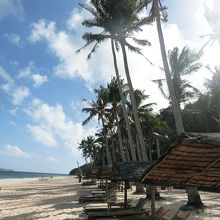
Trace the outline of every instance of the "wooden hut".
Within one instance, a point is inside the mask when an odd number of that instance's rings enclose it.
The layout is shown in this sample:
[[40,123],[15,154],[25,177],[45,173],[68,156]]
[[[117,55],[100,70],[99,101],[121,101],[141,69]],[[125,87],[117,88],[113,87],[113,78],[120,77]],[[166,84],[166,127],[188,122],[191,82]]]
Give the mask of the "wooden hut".
[[104,166],[106,167],[102,167],[98,169],[97,168],[96,178],[99,179],[111,179],[112,175],[112,167],[108,166]]
[[143,182],[148,184],[155,185],[171,185],[179,187],[192,186],[196,186],[201,188],[220,189],[220,134],[195,134],[197,136],[190,134],[195,137],[185,138],[181,143],[176,146],[171,148],[170,151],[160,158],[160,160],[151,167],[145,170],[143,178]]
[[[111,180],[112,176],[112,167],[110,166],[104,166],[106,167],[101,167],[97,169],[96,178],[100,180],[100,182],[99,187],[103,188],[105,187],[106,192],[108,195],[108,180]],[[103,182],[105,179],[105,183]]]
[[131,161],[129,162],[120,162],[115,164],[112,169],[112,180],[115,181],[125,181],[124,201],[125,207],[127,206],[127,193],[128,183],[131,182],[141,182],[142,179],[141,178],[143,174],[144,171],[151,166],[155,162],[149,161],[144,162],[142,161]]
[[154,162],[150,161],[131,161],[127,162],[120,162],[115,164],[112,169],[112,180],[119,181],[137,182],[141,182],[142,179],[141,178],[145,170],[153,165]]
[[[187,187],[185,186],[197,187],[204,190],[209,189],[220,189],[220,133],[210,134],[191,134],[187,133],[188,138],[183,139],[180,143],[173,147],[157,161],[154,165],[147,169],[145,171],[142,178],[143,183],[149,184],[153,186],[158,185],[170,185],[178,187]],[[153,190],[156,188],[152,186]],[[153,210],[155,209],[152,204]],[[152,201],[153,203],[156,201]]]

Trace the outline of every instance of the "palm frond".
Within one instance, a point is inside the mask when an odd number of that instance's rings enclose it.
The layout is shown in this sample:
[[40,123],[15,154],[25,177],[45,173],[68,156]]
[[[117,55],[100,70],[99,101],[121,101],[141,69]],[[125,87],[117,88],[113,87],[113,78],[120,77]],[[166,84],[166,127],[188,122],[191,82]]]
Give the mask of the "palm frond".
[[151,44],[148,40],[142,39],[138,39],[134,37],[132,37],[132,40],[137,44],[141,46],[151,46]]
[[92,14],[93,14],[96,18],[97,14],[94,8],[87,4],[81,3],[79,3],[80,6]]
[[160,79],[156,80],[152,80],[152,82],[156,83],[161,92],[161,93],[164,97],[165,98],[169,100],[169,96],[164,92],[163,87],[163,82],[167,82],[166,81],[165,79]]

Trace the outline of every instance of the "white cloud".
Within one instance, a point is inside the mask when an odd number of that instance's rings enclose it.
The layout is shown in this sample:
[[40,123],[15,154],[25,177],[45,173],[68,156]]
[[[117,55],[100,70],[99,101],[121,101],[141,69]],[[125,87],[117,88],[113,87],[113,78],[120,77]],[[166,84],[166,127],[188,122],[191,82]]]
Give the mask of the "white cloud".
[[56,147],[58,145],[56,141],[52,132],[53,131],[51,131],[47,128],[45,128],[41,126],[37,126],[27,125],[27,127],[32,134],[35,140],[49,147]]
[[10,16],[12,16],[16,18],[17,20],[22,21],[24,20],[24,9],[22,5],[20,0],[1,0],[0,3],[0,20],[2,20]]
[[[81,38],[81,30],[75,34],[72,34],[68,32],[62,31],[57,31],[55,23],[44,20],[40,20],[36,23],[32,23],[32,29],[30,37],[30,42],[35,43],[42,41],[46,41],[49,51],[55,56],[59,59],[59,64],[54,67],[54,71],[55,75],[65,79],[71,79],[79,77],[85,80],[88,87],[98,81],[100,82],[106,79],[106,74],[110,73],[102,72],[100,71],[99,64],[94,66],[94,61],[90,61],[88,62],[86,58],[91,48],[89,49],[83,50],[80,54],[76,54],[76,50],[79,49],[80,45],[82,46],[84,43]],[[76,22],[73,27],[80,24]],[[106,60],[110,59],[107,56]]]
[[42,85],[43,83],[47,82],[47,77],[46,75],[42,75],[34,73],[35,71],[34,63],[31,61],[27,67],[19,72],[18,77],[19,78],[26,78],[30,79],[34,82],[33,86],[36,87],[38,87]]
[[32,78],[34,81],[34,87],[38,87],[42,85],[43,83],[47,82],[47,76],[43,75],[45,76],[38,74],[34,74],[33,73]]
[[80,13],[78,9],[74,9],[71,13],[71,15],[68,21],[67,22],[67,27],[69,30],[73,30],[80,26],[84,18],[84,13],[86,12],[82,11]]
[[27,153],[22,151],[19,147],[10,145],[5,145],[5,146],[1,151],[0,149],[0,154],[2,154],[13,157],[24,158],[32,158],[31,154]]
[[11,88],[11,84],[7,83],[1,85],[1,89],[7,93],[9,92]]
[[54,106],[51,106],[43,102],[38,99],[35,99],[30,107],[24,111],[32,118],[33,124],[28,126],[28,128],[33,135],[36,141],[37,141],[51,147],[59,145],[65,145],[65,146],[75,150],[77,155],[77,148],[78,144],[84,136],[88,136],[89,135],[94,134],[94,128],[86,129],[82,127],[81,123],[76,123],[69,119],[68,119],[63,110],[62,105],[58,104]]
[[16,115],[16,113],[18,109],[19,108],[13,108],[15,109],[10,109],[9,111],[12,115]]
[[22,42],[20,36],[16,34],[12,33],[14,34],[6,34],[5,37],[12,43],[18,46],[22,46]]
[[53,163],[58,163],[60,161],[58,159],[52,156],[48,156],[50,157],[46,157],[46,160]]
[[0,77],[1,77],[7,82],[9,83],[7,84],[13,85],[14,83],[14,81],[2,66],[0,66]]
[[16,88],[12,95],[12,103],[15,105],[20,105],[24,100],[26,98],[30,95],[29,89],[28,88],[23,86],[20,86]]
[[27,87],[23,86],[17,86],[14,81],[6,71],[0,65],[0,77],[1,77],[7,82],[0,85],[0,88],[7,93],[12,97],[12,103],[15,105],[21,105],[25,98],[27,98],[30,94],[29,89]]

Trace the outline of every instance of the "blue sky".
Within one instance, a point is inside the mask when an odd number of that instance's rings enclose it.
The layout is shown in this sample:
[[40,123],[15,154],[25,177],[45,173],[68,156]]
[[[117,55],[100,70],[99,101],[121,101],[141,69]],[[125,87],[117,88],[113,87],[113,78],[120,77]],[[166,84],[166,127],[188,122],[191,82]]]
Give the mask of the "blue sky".
[[[90,100],[96,98],[92,90],[100,84],[106,84],[114,74],[109,42],[100,47],[89,63],[86,59],[89,48],[78,54],[74,52],[84,44],[81,37],[86,30],[81,24],[83,19],[89,17],[87,12],[78,7],[78,3],[84,1],[68,0],[63,1],[57,0],[0,0],[0,7],[0,122],[0,167],[17,170],[64,173],[68,173],[76,164],[76,160],[82,164],[84,162],[77,149],[77,145],[83,137],[94,133],[97,125],[95,120],[83,128],[81,124],[86,115],[80,111],[85,105],[82,101],[83,97]],[[186,45],[196,50],[200,49],[207,39],[199,37],[213,32],[204,15],[204,2],[200,0],[194,0],[174,1],[169,0],[164,1],[168,7],[169,21],[163,27],[167,50],[177,46],[181,48]],[[165,76],[154,66],[149,65],[142,57],[129,53],[129,62],[133,84],[137,88],[143,89],[150,97],[149,102],[158,102],[155,111],[168,105],[152,81]],[[152,43],[151,47],[143,49],[143,53],[155,64],[162,66],[155,24],[145,28],[140,37],[149,39]],[[216,41],[212,46],[207,46],[201,59],[204,66],[209,64],[213,67],[219,64],[219,46]],[[199,72],[190,77],[192,84],[202,90],[205,78],[211,78],[210,73],[203,67]],[[121,53],[118,57],[120,74],[124,77]]]

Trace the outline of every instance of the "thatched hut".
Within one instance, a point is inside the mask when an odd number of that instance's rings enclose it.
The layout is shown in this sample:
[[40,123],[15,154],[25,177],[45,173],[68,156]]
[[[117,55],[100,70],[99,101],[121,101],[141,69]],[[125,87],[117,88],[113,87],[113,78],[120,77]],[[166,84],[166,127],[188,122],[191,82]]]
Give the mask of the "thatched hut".
[[127,162],[120,162],[115,164],[112,169],[112,179],[118,181],[123,180],[121,181],[136,182],[141,182],[142,179],[141,178],[145,170],[153,165],[153,162],[151,161],[131,161]]
[[145,170],[143,178],[143,182],[148,184],[161,185],[161,184],[168,185],[172,185],[177,187],[194,186],[206,189],[220,189],[220,135],[215,134],[207,136],[208,134],[205,136],[200,134],[195,137],[188,138],[184,139],[181,143],[174,147],[167,153],[156,163],[151,167]]
[[137,182],[141,183],[141,178],[143,174],[144,171],[151,166],[152,166],[153,162],[151,161],[145,161],[147,162],[139,161],[130,161],[128,162],[120,162],[115,164],[112,169],[112,180],[117,181],[125,181],[124,201],[126,208],[127,202],[127,193],[128,183],[131,182]]
[[[185,134],[189,137],[183,140],[178,144],[170,149],[167,153],[162,156],[154,165],[147,169],[145,171],[142,179],[143,183],[154,185],[170,185],[178,187],[198,187],[201,189],[220,189],[220,133],[213,134]],[[189,198],[188,204],[192,205],[191,201],[197,204],[201,203],[199,193],[195,198],[191,198],[192,200]]]
[[112,175],[112,167],[108,166],[104,166],[106,167],[101,167],[97,169],[96,176],[97,179],[111,179]]

